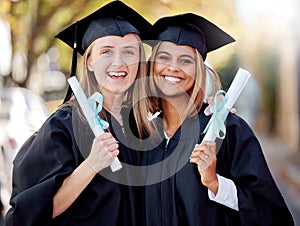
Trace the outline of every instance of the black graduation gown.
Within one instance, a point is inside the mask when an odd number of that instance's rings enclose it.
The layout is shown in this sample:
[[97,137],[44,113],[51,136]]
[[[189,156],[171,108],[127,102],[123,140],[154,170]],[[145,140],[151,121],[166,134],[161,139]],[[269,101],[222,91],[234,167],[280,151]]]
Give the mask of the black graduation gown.
[[[197,120],[187,119],[171,139],[167,147],[165,145],[166,141],[162,142],[158,147],[144,155],[143,164],[148,165],[155,164],[172,156],[172,161],[168,161],[160,166],[160,171],[161,181],[145,187],[145,207],[146,225],[197,226],[220,226],[235,225],[254,226],[258,225],[265,226],[275,225],[282,226],[294,225],[292,217],[286,205],[284,200],[275,183],[269,170],[259,143],[255,135],[246,122],[236,115],[229,114],[226,123],[227,132],[224,141],[217,141],[217,145],[219,149],[217,156],[217,173],[220,175],[230,179],[235,183],[237,189],[239,212],[223,205],[210,200],[208,196],[208,192],[206,187],[202,185],[200,175],[197,169],[197,165],[189,162],[189,157],[196,142],[200,143],[204,136],[202,132],[206,125],[210,117],[205,116],[203,112],[206,106],[204,104]],[[155,178],[154,172],[148,172],[147,178]],[[200,125],[200,129],[196,128]]]
[[[84,159],[89,153],[94,136],[89,128],[78,122],[78,118],[71,107],[63,107],[49,117],[36,135],[29,138],[17,155],[14,161],[13,176],[13,190],[10,202],[12,206],[6,215],[5,222],[7,226],[21,226],[74,225],[86,226],[101,225],[133,225],[134,215],[132,211],[129,187],[117,182],[127,176],[123,168],[118,171],[113,173],[109,167],[103,170],[101,174],[97,174],[71,206],[63,213],[52,220],[53,198],[59,188],[66,177],[71,174],[74,170]],[[125,140],[123,129],[116,120],[109,115],[108,120],[110,124],[115,126],[110,127],[110,131],[119,141],[119,147],[120,153],[118,157],[123,162],[132,162],[127,148],[124,144]]]

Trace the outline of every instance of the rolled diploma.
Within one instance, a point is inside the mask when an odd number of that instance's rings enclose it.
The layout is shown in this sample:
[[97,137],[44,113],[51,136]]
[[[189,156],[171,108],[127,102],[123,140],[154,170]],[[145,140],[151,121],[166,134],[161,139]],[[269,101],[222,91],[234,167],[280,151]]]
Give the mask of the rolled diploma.
[[[227,92],[225,96],[228,98],[228,99],[225,105],[224,106],[227,110],[228,108],[228,114],[235,103],[246,84],[251,75],[247,70],[240,68],[239,69]],[[216,137],[212,130],[212,127],[209,127],[207,132],[204,137],[202,141],[215,141],[216,139]],[[224,124],[227,117],[227,114],[226,117],[224,119]]]
[[[95,125],[91,125],[90,122],[92,120],[88,120],[89,119],[93,117],[95,117],[94,113],[91,108],[89,104],[86,96],[81,88],[79,83],[76,77],[74,76],[70,78],[69,77],[68,82],[72,89],[75,96],[79,103],[80,107],[81,107],[86,119],[87,119],[88,123],[93,132],[96,137],[100,135],[104,132],[101,126],[97,124]],[[122,168],[122,166],[118,158],[116,156],[112,162],[110,166],[112,171],[114,172]]]

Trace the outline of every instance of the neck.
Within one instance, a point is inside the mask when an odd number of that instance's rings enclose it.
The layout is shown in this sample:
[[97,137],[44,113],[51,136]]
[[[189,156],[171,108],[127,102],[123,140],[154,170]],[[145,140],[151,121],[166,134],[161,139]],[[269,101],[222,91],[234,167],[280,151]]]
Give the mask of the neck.
[[187,104],[187,102],[185,99],[184,101],[179,99],[180,98],[170,98],[168,99],[162,99],[162,108],[164,117],[163,118],[164,129],[168,137],[172,137],[181,125],[185,118],[185,112]]
[[124,95],[115,95],[111,93],[102,93],[103,95],[103,99],[104,103],[103,104],[103,108],[104,108],[111,113],[112,116],[117,119],[117,120],[121,125],[123,124],[122,121],[121,112],[122,104],[124,99]]

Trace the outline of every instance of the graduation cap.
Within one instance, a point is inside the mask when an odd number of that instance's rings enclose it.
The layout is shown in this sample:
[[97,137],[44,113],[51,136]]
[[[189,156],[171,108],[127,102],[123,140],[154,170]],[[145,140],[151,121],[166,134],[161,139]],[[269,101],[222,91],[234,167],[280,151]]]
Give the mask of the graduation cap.
[[187,13],[168,17],[164,17],[156,21],[152,27],[149,31],[147,39],[152,40],[147,43],[153,46],[158,41],[169,41],[174,43],[178,45],[187,45],[196,48],[202,56],[204,61],[206,59],[207,53],[235,41],[230,35],[226,33],[214,24],[202,17],[198,15],[191,13]]
[[[99,38],[112,35],[113,36],[118,36],[122,37],[127,34],[132,33],[138,34],[142,40],[151,26],[151,25],[147,20],[134,10],[122,2],[120,1],[112,1],[91,14],[80,20],[76,22],[60,32],[55,37],[63,41],[73,49],[72,65],[71,70],[71,76],[76,76],[77,56],[77,52],[82,55],[92,42]],[[65,98],[64,103],[69,100],[72,94],[71,88],[69,86],[67,94]]]

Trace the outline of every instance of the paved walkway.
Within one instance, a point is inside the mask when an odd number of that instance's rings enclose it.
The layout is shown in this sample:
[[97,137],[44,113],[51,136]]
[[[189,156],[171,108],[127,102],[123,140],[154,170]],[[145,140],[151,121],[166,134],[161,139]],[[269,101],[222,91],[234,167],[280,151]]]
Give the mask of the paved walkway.
[[267,161],[273,176],[279,187],[294,218],[295,226],[300,226],[300,150],[297,151],[289,149],[287,145],[283,141],[278,138],[274,137],[270,137],[265,134],[257,132],[257,135],[262,147]]

